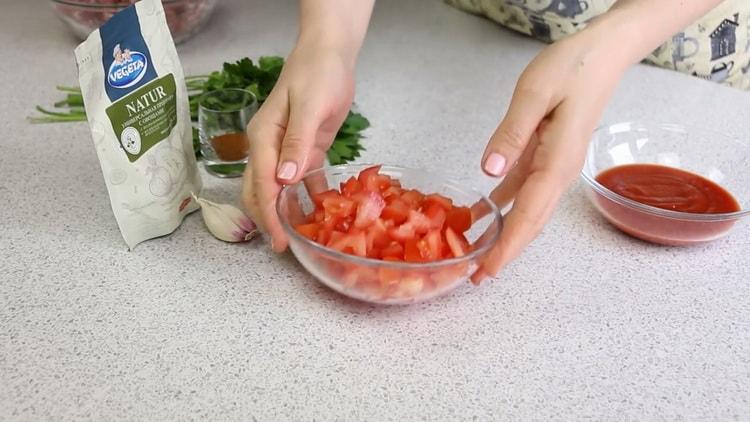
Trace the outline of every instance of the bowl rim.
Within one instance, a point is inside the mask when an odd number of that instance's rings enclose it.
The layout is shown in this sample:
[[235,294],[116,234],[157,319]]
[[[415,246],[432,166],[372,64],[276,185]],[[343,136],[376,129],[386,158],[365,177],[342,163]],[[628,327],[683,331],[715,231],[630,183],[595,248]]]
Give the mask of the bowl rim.
[[[621,195],[609,189],[597,181],[595,176],[588,174],[588,166],[595,142],[596,135],[615,126],[634,125],[641,125],[647,128],[656,127],[663,129],[681,129],[686,132],[697,131],[714,134],[724,138],[741,142],[735,137],[713,130],[690,125],[669,123],[658,123],[634,120],[615,123],[605,123],[596,127],[591,136],[586,152],[585,162],[581,171],[581,175],[585,182],[597,192],[609,199],[643,212],[671,219],[710,222],[714,222],[730,220],[736,220],[750,214],[750,209],[741,209],[735,212],[706,214],[702,213],[691,213],[664,209],[641,203]],[[732,195],[735,200],[743,207],[737,198]]]
[[[282,226],[287,235],[323,253],[339,259],[346,259],[355,264],[386,266],[393,268],[408,270],[433,269],[466,262],[482,256],[495,246],[503,229],[503,217],[501,211],[494,202],[474,188],[467,188],[450,179],[422,169],[383,164],[358,163],[329,166],[324,166],[306,173],[299,182],[283,186],[277,197],[275,208]],[[491,237],[484,245],[460,257],[420,263],[400,261],[386,261],[378,259],[353,255],[337,251],[306,238],[298,233],[290,224],[287,218],[281,213],[280,205],[282,194],[288,190],[301,185],[303,180],[309,176],[318,173],[325,173],[332,170],[349,170],[353,168],[365,169],[379,164],[382,169],[405,170],[420,172],[438,180],[458,190],[470,192],[479,196],[481,201],[487,203],[491,211],[482,218],[492,215],[498,227],[493,232]]]

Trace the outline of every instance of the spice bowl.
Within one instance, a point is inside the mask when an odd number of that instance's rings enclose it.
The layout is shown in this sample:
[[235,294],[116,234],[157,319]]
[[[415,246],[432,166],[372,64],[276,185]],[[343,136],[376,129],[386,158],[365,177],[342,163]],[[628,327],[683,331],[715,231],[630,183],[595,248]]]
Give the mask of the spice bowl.
[[[750,142],[704,129],[675,124],[657,124],[642,122],[625,122],[598,128],[593,134],[582,173],[587,195],[594,207],[613,225],[627,234],[652,243],[679,246],[705,243],[721,238],[746,221],[750,211]],[[617,193],[600,182],[602,173],[617,167],[632,164],[654,164],[688,172],[706,179],[730,193],[739,206],[738,210],[731,212],[707,213],[683,212],[645,204]],[[659,188],[658,181],[648,188]],[[696,194],[706,194],[698,190]]]
[[502,216],[494,203],[476,191],[461,186],[438,175],[416,169],[392,166],[381,166],[380,173],[398,179],[404,188],[415,189],[423,192],[438,193],[452,199],[455,204],[470,207],[477,211],[469,228],[464,234],[470,245],[469,252],[462,256],[429,262],[388,261],[343,253],[315,242],[301,235],[295,228],[306,221],[306,217],[315,207],[312,196],[339,185],[368,167],[364,165],[344,165],[323,168],[309,172],[299,183],[286,186],[280,192],[276,206],[281,223],[289,239],[290,249],[304,268],[323,284],[346,296],[366,302],[390,305],[409,304],[428,300],[447,293],[464,284],[477,269],[479,264],[498,239],[502,228]]

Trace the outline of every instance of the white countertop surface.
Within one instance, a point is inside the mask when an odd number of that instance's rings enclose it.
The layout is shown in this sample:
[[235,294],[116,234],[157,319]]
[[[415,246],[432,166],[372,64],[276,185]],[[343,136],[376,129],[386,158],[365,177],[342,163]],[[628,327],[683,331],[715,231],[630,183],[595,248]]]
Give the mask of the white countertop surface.
[[[628,238],[609,226],[588,203],[579,184],[571,190],[540,237],[496,280],[477,288],[466,286],[439,300],[408,307],[375,307],[347,300],[320,285],[287,254],[276,257],[262,241],[233,246],[212,239],[195,213],[171,236],[150,241],[128,252],[116,226],[87,124],[29,125],[25,119],[37,104],[49,104],[58,97],[53,86],[77,82],[72,51],[77,42],[46,6],[6,0],[0,18],[1,59],[0,142],[0,372],[0,420],[432,420],[750,420],[750,271],[745,264],[750,250],[748,227],[710,245],[688,248],[656,247]],[[379,1],[358,69],[357,106],[372,122],[362,160],[437,169],[487,192],[493,183],[479,172],[479,155],[508,102],[516,77],[542,45],[435,1]],[[607,122],[646,118],[666,122],[691,122],[745,138],[750,132],[750,94],[647,66],[638,66],[628,73],[604,115]],[[214,70],[222,61],[266,54],[287,55],[296,34],[296,2],[223,1],[206,30],[178,48],[187,74]],[[204,175],[206,198],[236,201],[240,181],[215,179]]]

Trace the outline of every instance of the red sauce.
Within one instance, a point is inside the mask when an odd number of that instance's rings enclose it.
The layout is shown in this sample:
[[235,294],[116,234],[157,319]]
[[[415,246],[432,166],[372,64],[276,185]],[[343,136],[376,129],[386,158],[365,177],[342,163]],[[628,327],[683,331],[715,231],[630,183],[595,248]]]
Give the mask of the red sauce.
[[730,193],[716,183],[701,176],[682,170],[665,166],[649,164],[632,164],[614,167],[601,173],[596,179],[601,184],[616,193],[620,195],[644,204],[664,209],[683,212],[707,214],[736,212],[741,210],[740,205]]
[[[730,213],[742,210],[740,205],[730,193],[717,184],[701,176],[678,169],[652,164],[634,164],[614,167],[603,172],[595,178],[599,183],[620,195],[641,203],[668,210],[700,214]],[[661,216],[638,210],[614,201],[597,193],[593,193],[596,205],[608,220],[624,232],[641,239],[656,243],[671,245],[685,245],[704,242],[716,239],[727,233],[735,223],[735,219],[708,221]]]

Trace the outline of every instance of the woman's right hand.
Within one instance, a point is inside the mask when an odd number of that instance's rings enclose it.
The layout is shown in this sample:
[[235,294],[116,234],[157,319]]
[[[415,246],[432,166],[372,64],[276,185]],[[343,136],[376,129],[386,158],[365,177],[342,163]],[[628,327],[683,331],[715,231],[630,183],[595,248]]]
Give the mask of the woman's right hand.
[[337,132],[347,115],[351,105],[354,91],[353,71],[354,61],[341,55],[338,50],[314,45],[298,44],[287,60],[275,87],[248,125],[247,130],[250,146],[249,156],[250,160],[244,176],[242,194],[245,206],[253,218],[270,237],[273,250],[282,251],[287,247],[288,240],[280,224],[275,206],[277,197],[283,185],[297,182],[308,170],[320,167]]

